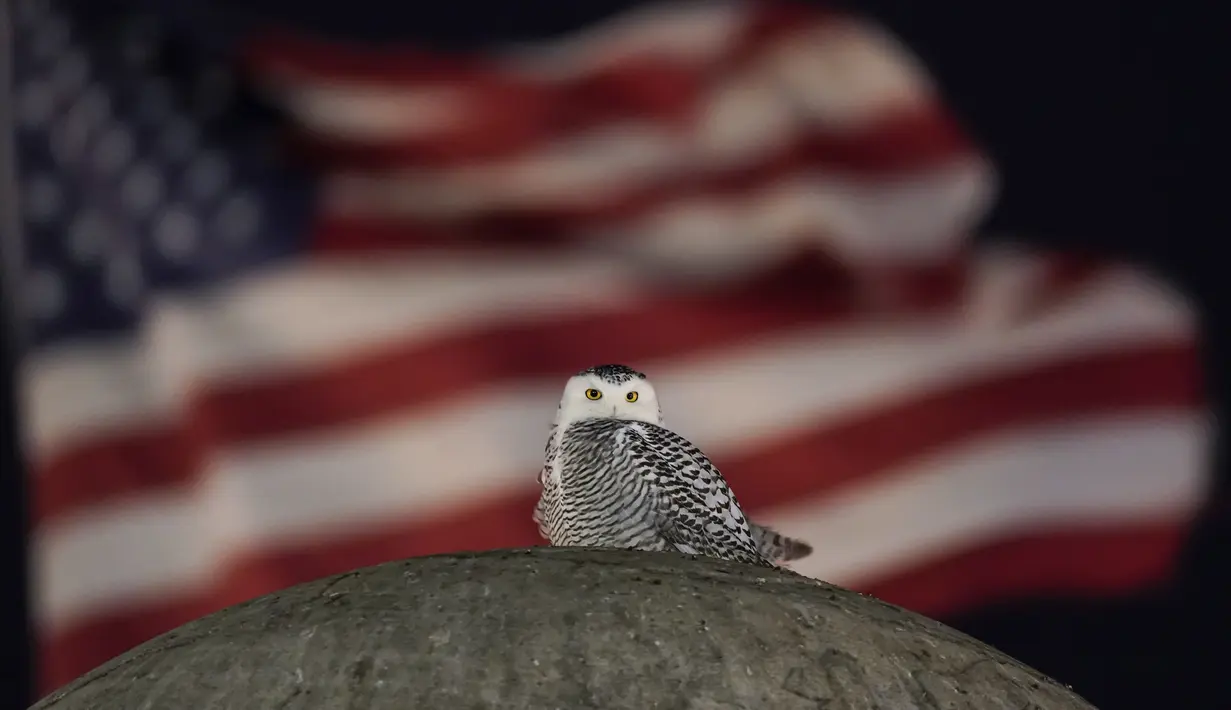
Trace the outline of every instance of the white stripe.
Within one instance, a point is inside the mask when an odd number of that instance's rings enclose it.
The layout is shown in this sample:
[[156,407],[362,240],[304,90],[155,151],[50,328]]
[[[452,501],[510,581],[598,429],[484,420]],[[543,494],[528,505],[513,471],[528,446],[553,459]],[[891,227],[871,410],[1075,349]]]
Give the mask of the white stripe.
[[336,140],[343,139],[360,143],[372,143],[434,135],[459,121],[470,118],[474,109],[467,103],[467,96],[461,89],[436,87],[394,92],[383,86],[335,84],[325,85],[314,82],[291,82],[283,83],[266,82],[263,87],[270,97],[284,104],[287,111],[295,116],[301,128],[308,134]]
[[811,124],[823,125],[832,130],[859,128],[876,117],[933,103],[936,99],[930,78],[916,58],[899,42],[880,26],[853,20],[824,23],[809,31],[795,33],[779,45],[772,47],[762,61],[769,65],[770,73],[787,92],[792,103],[805,112]]
[[35,461],[41,460],[56,447],[97,436],[126,431],[168,415],[178,400],[178,391],[167,388],[165,379],[158,376],[153,362],[140,345],[125,340],[27,355],[21,367],[22,432],[26,455]]
[[933,264],[954,258],[965,244],[967,226],[984,212],[992,194],[991,176],[980,161],[960,160],[922,175],[875,182],[844,180],[832,176],[802,174],[738,197],[718,195],[679,200],[627,224],[604,227],[588,237],[595,247],[634,259],[674,283],[741,277],[808,246],[817,246],[846,266],[867,268],[879,265]]
[[995,330],[1022,316],[1035,298],[1045,293],[1044,287],[1047,275],[1048,256],[1027,250],[1016,245],[992,243],[978,250],[973,261],[971,272],[969,320],[972,327]]
[[811,542],[814,554],[791,565],[796,572],[851,587],[977,545],[997,536],[1027,534],[1066,524],[1089,526],[1181,520],[1197,508],[1206,482],[1208,429],[1203,418],[1194,414],[1136,414],[1013,431],[913,462],[850,491],[764,511],[758,518],[785,534]]
[[[226,553],[350,531],[362,526],[411,520],[459,503],[528,489],[541,462],[542,446],[562,383],[525,381],[487,388],[435,409],[393,420],[221,451],[192,497],[178,491],[109,504],[50,524],[35,537],[41,618],[58,624],[128,597],[199,581]],[[663,398],[669,424],[705,448],[720,462],[789,433],[830,425],[896,401],[969,381],[970,377],[1009,374],[1084,352],[1114,352],[1126,346],[1187,337],[1181,312],[1145,291],[1131,275],[1122,274],[1088,290],[1065,310],[992,336],[937,322],[836,332],[821,328],[712,353],[645,365]],[[160,545],[147,550],[147,537],[157,534]]]

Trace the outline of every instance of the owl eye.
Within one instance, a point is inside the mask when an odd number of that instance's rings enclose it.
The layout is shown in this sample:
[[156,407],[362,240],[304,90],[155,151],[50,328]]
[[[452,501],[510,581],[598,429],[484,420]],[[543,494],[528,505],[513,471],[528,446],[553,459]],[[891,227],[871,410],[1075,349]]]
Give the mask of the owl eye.
[[636,402],[639,396],[637,391],[630,391],[625,396],[626,400],[631,403]]
[[598,400],[602,397],[602,393],[598,389],[590,388],[585,391],[585,395],[588,399],[593,400]]

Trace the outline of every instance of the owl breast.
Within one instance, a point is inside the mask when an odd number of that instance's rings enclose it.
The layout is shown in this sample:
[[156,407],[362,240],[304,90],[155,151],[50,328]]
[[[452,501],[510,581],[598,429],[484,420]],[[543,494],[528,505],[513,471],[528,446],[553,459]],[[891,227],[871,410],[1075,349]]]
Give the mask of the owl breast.
[[567,425],[562,431],[554,433],[548,443],[542,476],[544,483],[540,504],[543,527],[551,544],[561,546],[589,546],[640,549],[663,549],[663,543],[656,527],[652,492],[640,472],[636,470],[632,451],[623,432],[628,422],[611,419],[589,419]]

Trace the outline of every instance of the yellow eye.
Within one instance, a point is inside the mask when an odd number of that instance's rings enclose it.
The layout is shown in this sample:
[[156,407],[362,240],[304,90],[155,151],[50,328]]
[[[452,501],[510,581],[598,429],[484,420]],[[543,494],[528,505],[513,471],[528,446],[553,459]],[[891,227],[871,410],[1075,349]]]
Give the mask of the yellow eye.
[[585,391],[585,395],[588,399],[593,400],[598,400],[602,397],[602,393],[598,389],[590,388]]
[[638,397],[638,392],[635,391],[631,391],[626,394],[626,400],[631,403],[637,401]]

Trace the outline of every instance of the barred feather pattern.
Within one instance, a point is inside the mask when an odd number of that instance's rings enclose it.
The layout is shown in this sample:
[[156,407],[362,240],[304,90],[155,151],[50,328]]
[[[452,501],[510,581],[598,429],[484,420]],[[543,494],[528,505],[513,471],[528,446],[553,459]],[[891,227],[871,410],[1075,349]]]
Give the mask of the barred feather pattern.
[[749,529],[760,553],[765,557],[775,562],[787,562],[797,560],[809,556],[813,549],[808,543],[782,534],[770,528],[758,524],[749,520]]
[[541,532],[553,545],[610,547],[655,551],[673,550],[764,566],[773,566],[772,559],[764,554],[734,496],[718,470],[700,450],[678,434],[651,423],[610,418],[590,418],[554,429],[547,445],[542,473],[543,491],[534,516]]

